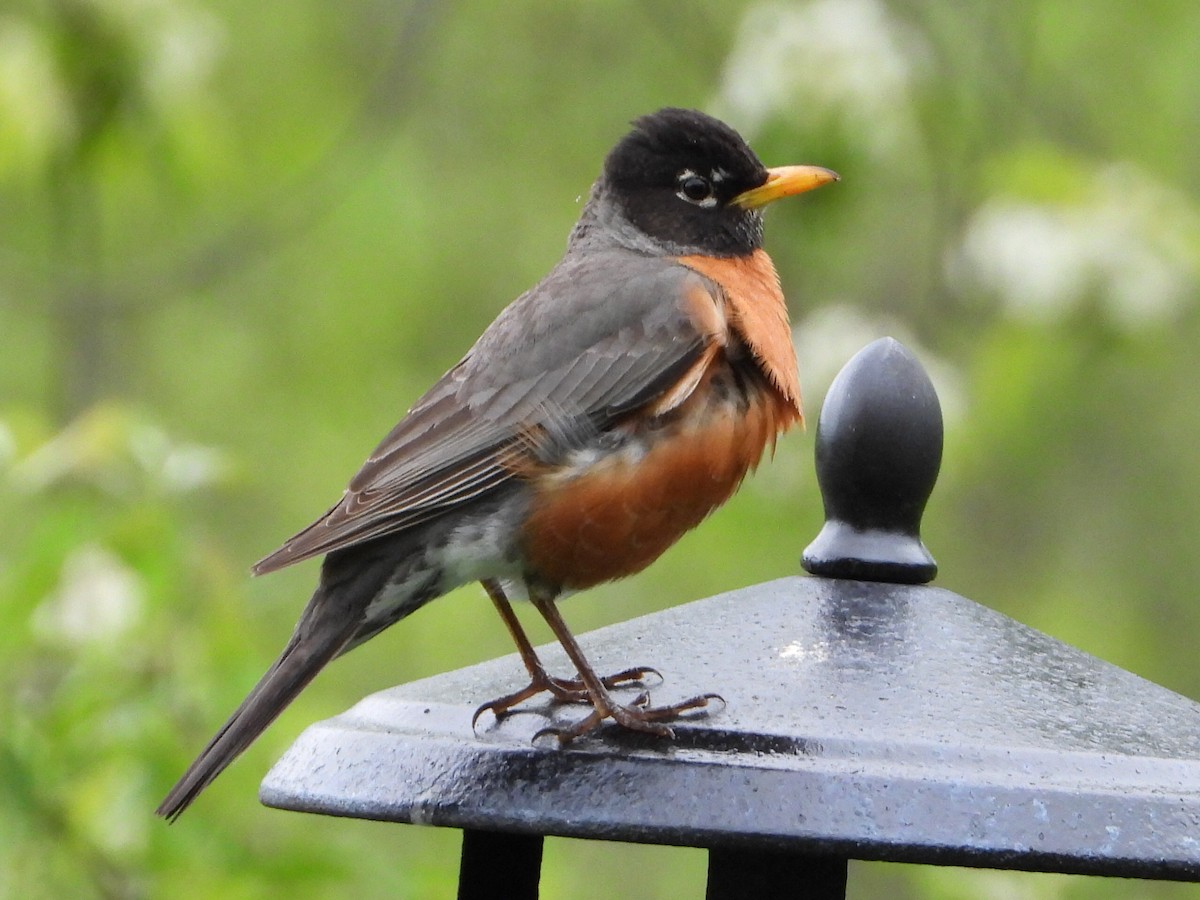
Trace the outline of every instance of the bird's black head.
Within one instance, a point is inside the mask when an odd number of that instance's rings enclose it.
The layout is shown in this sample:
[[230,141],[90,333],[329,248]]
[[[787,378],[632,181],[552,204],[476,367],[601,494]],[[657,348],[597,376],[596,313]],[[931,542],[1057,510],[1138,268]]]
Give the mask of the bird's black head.
[[746,254],[760,246],[762,239],[762,210],[732,202],[747,191],[765,184],[769,172],[739,134],[721,121],[694,110],[669,108],[635,119],[632,130],[612,150],[604,163],[604,177],[612,199],[620,206],[626,218],[641,231],[658,241],[723,256]]

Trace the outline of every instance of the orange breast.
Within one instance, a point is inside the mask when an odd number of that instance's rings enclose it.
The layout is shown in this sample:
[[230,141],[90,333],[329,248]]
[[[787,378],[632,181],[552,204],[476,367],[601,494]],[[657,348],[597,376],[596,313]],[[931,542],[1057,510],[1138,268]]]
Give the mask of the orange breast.
[[760,367],[775,387],[784,394],[794,408],[797,420],[802,420],[801,394],[798,371],[786,304],[773,262],[765,251],[759,249],[745,256],[718,259],[701,255],[680,257],[678,262],[710,279],[721,287],[727,308],[726,313],[730,327],[750,349]]
[[757,464],[769,442],[797,416],[792,406],[777,390],[759,380],[743,401],[711,388],[708,382],[728,364],[722,355],[695,391],[673,414],[670,421],[642,434],[634,434],[626,447],[584,464],[567,465],[533,474],[534,498],[522,533],[523,555],[531,574],[557,588],[580,589],[640,571],[733,494],[748,471]]

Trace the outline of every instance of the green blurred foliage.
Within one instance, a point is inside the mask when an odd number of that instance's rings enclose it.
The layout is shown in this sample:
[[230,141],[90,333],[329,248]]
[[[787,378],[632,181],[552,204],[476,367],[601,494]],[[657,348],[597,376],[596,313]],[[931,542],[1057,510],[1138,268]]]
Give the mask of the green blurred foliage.
[[[0,559],[0,897],[450,897],[458,842],[451,832],[283,814],[256,805],[256,782],[304,724],[338,711],[369,691],[510,651],[503,628],[460,630],[466,618],[489,614],[478,589],[460,591],[332,667],[174,828],[151,818],[158,799],[282,645],[315,576],[311,565],[251,583],[246,566],[325,507],[377,439],[504,305],[552,265],[605,151],[633,116],[666,104],[703,106],[744,129],[768,164],[810,162],[838,168],[844,183],[771,211],[767,237],[791,302],[811,413],[838,365],[870,338],[892,332],[913,346],[933,371],[948,412],[946,464],[925,527],[945,585],[1181,692],[1200,698],[1197,526],[1200,522],[1200,392],[1194,357],[1200,334],[1200,6],[1187,0],[941,4],[899,0],[481,4],[292,0],[6,0],[0,17]],[[566,614],[580,630],[796,570],[798,554],[820,524],[809,433],[792,435],[734,501],[643,576],[572,600]],[[1088,898],[1196,895],[1187,887],[865,864],[852,870],[856,896]],[[546,851],[547,897],[616,897],[602,870],[638,872],[637,897],[700,896],[705,864],[699,851],[552,841]]]

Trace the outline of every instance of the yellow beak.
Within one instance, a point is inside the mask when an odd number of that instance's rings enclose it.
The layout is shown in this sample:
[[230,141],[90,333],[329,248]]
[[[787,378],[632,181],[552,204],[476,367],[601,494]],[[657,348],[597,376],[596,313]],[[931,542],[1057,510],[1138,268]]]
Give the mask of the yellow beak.
[[746,209],[759,208],[775,200],[809,191],[833,181],[840,181],[840,176],[831,170],[816,166],[799,165],[772,168],[768,170],[767,180],[761,185],[746,191],[734,197],[731,203]]

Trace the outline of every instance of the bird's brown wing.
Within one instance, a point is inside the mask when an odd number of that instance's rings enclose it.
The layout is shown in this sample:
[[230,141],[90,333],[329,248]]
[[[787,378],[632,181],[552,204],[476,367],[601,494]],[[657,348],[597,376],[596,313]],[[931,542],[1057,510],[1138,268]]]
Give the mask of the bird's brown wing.
[[[434,385],[381,443],[352,480],[342,498],[326,514],[253,567],[260,574],[423,523],[518,477],[520,454],[529,450],[529,436],[541,430],[557,434],[604,431],[629,412],[676,393],[717,337],[712,322],[721,319],[719,289],[708,279],[668,261],[613,252],[591,254],[583,261],[566,260],[498,317],[463,360]],[[631,273],[614,284],[612,269]]]

